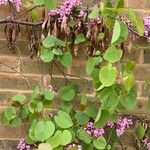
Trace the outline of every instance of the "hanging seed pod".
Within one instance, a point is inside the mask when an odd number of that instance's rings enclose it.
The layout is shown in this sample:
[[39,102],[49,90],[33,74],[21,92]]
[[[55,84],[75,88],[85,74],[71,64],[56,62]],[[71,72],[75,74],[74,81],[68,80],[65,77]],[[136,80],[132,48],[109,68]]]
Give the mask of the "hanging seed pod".
[[75,45],[74,44],[74,49],[73,50],[75,58],[76,56],[77,58],[78,54],[79,46]]
[[47,19],[43,22],[42,27],[42,33],[41,38],[44,39],[46,37],[47,33],[47,25],[48,19]]

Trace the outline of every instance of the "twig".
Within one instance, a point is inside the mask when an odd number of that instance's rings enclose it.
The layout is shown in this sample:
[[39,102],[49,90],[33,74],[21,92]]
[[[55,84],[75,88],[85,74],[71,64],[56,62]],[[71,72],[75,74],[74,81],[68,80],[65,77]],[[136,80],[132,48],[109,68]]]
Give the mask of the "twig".
[[23,16],[27,14],[34,9],[40,6],[36,5],[32,7],[23,13],[21,15],[17,16],[17,20],[18,19]]
[[25,75],[18,71],[13,67],[9,66],[6,64],[0,61],[0,65],[1,64],[8,68],[12,70],[16,73],[20,74],[21,75],[25,78],[27,82],[29,87],[31,87],[31,86]]
[[0,24],[9,23],[14,23],[22,25],[34,26],[38,26],[43,24],[42,20],[41,22],[30,22],[18,20],[6,19],[3,20],[2,21],[1,19]]
[[69,81],[66,76],[66,72],[65,74],[60,67],[59,67],[55,61],[54,62],[54,63],[57,68],[62,74],[64,76],[66,81],[66,86]]
[[107,147],[108,146],[111,139],[111,138],[114,128],[112,128],[109,135],[107,142],[106,149]]

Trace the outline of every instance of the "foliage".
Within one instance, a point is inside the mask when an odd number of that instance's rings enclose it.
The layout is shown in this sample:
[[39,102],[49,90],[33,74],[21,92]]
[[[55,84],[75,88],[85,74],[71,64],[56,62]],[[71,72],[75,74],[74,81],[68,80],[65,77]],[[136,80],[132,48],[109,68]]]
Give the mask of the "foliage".
[[[94,46],[96,47],[88,58],[85,69],[87,74],[92,78],[95,91],[95,102],[89,102],[86,97],[87,90],[79,94],[77,86],[70,82],[56,92],[52,89],[48,89],[36,87],[33,92],[31,98],[27,99],[25,95],[19,94],[13,97],[12,98],[12,106],[7,107],[1,115],[1,124],[9,124],[13,127],[17,127],[21,125],[22,122],[28,122],[30,126],[25,139],[26,143],[39,150],[52,149],[56,150],[67,149],[75,149],[79,150],[88,148],[92,150],[112,149],[113,150],[116,143],[120,143],[120,137],[129,126],[133,124],[132,120],[126,117],[124,118],[119,116],[119,112],[123,110],[134,110],[137,104],[137,92],[135,86],[134,71],[135,67],[135,63],[129,60],[123,63],[122,61],[123,53],[122,45],[128,37],[129,33],[128,25],[121,20],[120,17],[123,12],[128,12],[131,21],[135,27],[135,31],[141,36],[143,35],[144,29],[143,23],[137,16],[131,8],[128,9],[124,7],[124,0],[118,0],[114,6],[111,1],[101,2],[99,7],[95,7],[89,14],[80,8],[80,3],[70,2],[66,2],[63,7],[58,8],[49,12],[50,17],[57,20],[50,21],[50,23],[54,23],[52,28],[59,27],[63,29],[60,36],[57,32],[45,34],[40,46],[39,55],[40,59],[45,63],[56,64],[60,62],[64,67],[68,68],[73,62],[72,48],[83,46],[88,47]],[[57,8],[54,0],[33,0],[36,5],[45,6],[49,9]],[[135,128],[135,135],[138,140],[143,140],[146,133],[146,130],[140,125]],[[56,109],[56,111],[46,115],[45,110],[53,108],[56,97],[60,100],[60,104]],[[95,34],[97,30],[91,31],[84,31],[95,25],[100,27],[105,30],[97,34]],[[60,14],[62,8],[66,13],[64,16]],[[67,82],[66,74],[62,71],[61,71],[65,78]],[[76,100],[79,95],[81,96],[81,100]],[[22,147],[23,140],[18,148]],[[47,22],[42,24],[47,26],[48,26]],[[66,10],[67,5],[71,6]],[[75,102],[78,106],[73,106]],[[72,32],[69,35],[68,30]],[[77,25],[78,18],[80,20]],[[94,41],[92,37],[94,33]],[[119,66],[116,64],[122,64]]]

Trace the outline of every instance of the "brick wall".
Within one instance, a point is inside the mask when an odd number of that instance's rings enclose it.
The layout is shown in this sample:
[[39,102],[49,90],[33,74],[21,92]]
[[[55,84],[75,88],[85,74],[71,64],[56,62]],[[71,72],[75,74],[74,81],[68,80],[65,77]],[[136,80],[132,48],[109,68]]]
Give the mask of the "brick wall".
[[[7,67],[0,63],[0,113],[10,102],[10,97],[18,93],[30,94],[33,88],[37,85],[42,85],[47,86],[51,83],[51,79],[49,73],[50,65],[41,63],[35,56],[32,60],[29,57],[29,53],[27,47],[27,42],[24,37],[24,33],[21,33],[19,38],[16,44],[16,54],[11,53],[9,49],[7,48],[7,44],[6,39],[4,33],[4,25],[0,24],[0,62],[3,62],[10,67]],[[138,105],[136,111],[127,112],[131,114],[149,115],[146,109],[147,97],[149,90],[144,88],[143,84],[145,79],[150,79],[150,44],[143,40],[137,40],[135,44],[140,44],[140,48],[131,51],[129,57],[135,60],[137,64],[136,71],[135,76],[136,74],[136,80],[138,91]],[[81,52],[77,58],[74,58],[74,62],[70,68],[66,69],[60,66],[65,72],[70,74],[79,75],[89,79],[89,81],[80,80],[75,77],[68,78],[73,81],[80,84],[80,89],[81,91],[86,88],[90,97],[93,95],[93,89],[90,88],[92,83],[89,77],[85,73],[85,69],[80,69],[79,73],[79,67],[84,68],[86,59]],[[23,127],[17,128],[18,129],[13,129],[7,126],[0,125],[0,140],[6,139],[7,140],[14,140],[22,138],[24,136]],[[150,0],[125,0],[127,6],[133,7],[142,17],[150,15]],[[65,84],[62,79],[63,77],[60,72],[60,71],[54,68],[53,70],[54,76],[55,81],[57,81],[55,86],[58,88],[63,84]],[[129,150],[133,146],[132,135],[132,131],[129,130],[127,134],[128,138],[123,137],[124,144],[127,145]],[[7,14],[8,9],[0,6],[0,19],[4,19]],[[87,0],[83,0],[86,6],[88,4]],[[126,47],[128,50],[129,48],[127,45]],[[91,5],[91,1],[89,0],[89,1]]]

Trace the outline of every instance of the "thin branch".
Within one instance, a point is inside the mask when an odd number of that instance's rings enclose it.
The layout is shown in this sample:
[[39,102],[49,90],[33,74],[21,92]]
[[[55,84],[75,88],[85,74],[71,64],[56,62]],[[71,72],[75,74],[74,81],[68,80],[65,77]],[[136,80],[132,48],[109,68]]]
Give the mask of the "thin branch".
[[6,67],[12,70],[16,73],[20,74],[21,75],[25,78],[27,82],[29,87],[31,87],[31,86],[28,80],[25,75],[15,69],[15,68],[8,65],[0,61],[0,65],[1,64]]
[[2,21],[1,19],[0,24],[10,23],[14,23],[22,25],[36,26],[42,25],[44,23],[42,21],[38,22],[30,22],[18,20],[6,19],[3,20]]
[[34,6],[27,10],[23,13],[21,15],[17,16],[17,20],[18,19],[23,16],[27,14],[36,8],[40,6],[37,5],[34,5]]
[[66,76],[66,75],[62,70],[57,64],[54,60],[54,63],[57,68],[62,74],[65,78],[66,82],[66,86],[69,81]]

